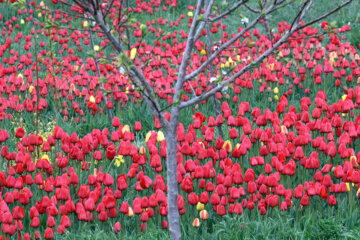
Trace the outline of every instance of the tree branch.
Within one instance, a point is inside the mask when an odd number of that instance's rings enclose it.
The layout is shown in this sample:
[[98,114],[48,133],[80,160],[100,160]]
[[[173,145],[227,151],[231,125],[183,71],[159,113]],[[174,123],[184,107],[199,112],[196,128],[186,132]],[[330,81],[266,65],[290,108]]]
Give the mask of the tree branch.
[[210,22],[214,22],[230,14],[237,9],[242,5],[249,1],[250,0],[243,0],[238,2],[230,9],[229,9],[221,14],[213,18],[210,18],[209,20]]
[[198,17],[201,12],[201,7],[203,3],[203,0],[198,0],[197,5],[197,7],[190,30],[188,35],[186,47],[184,53],[178,73],[178,79],[175,88],[174,100],[176,103],[179,99],[180,93],[185,82],[186,67],[187,68],[188,67],[190,58],[191,57],[192,49],[194,45],[195,41],[195,32],[198,21]]
[[[104,100],[107,110],[109,121],[111,124],[113,117],[111,111],[109,108],[107,108],[108,101],[106,96],[103,91],[104,87],[102,82],[100,81],[100,85],[102,94],[103,94]],[[94,59],[96,68],[97,75],[99,79],[100,79],[101,75],[100,68],[99,70],[99,65],[97,59]],[[93,38],[92,31],[89,31],[90,37],[90,39],[92,51],[94,51],[94,42]]]
[[[132,77],[134,78],[136,77],[145,89],[148,95],[152,100],[150,106],[158,116],[160,113],[160,106],[155,97],[155,94],[152,88],[141,71],[135,66],[131,66],[129,71]],[[112,44],[115,49],[118,53],[123,53],[124,49],[122,48],[121,43],[117,41],[115,37],[112,35],[111,30],[109,26],[105,24],[102,13],[101,11],[98,11],[96,15],[93,15],[94,19],[99,26],[104,32]],[[127,59],[130,63],[130,60],[127,56]]]
[[193,78],[196,76],[211,62],[224,50],[226,49],[231,45],[238,39],[247,31],[257,24],[256,23],[261,19],[261,16],[259,16],[254,20],[246,27],[239,33],[237,34],[227,42],[222,45],[218,48],[216,52],[215,52],[198,68],[191,73],[187,75],[186,75],[185,79],[188,80]]
[[312,20],[300,26],[298,29],[301,29],[313,24],[319,21],[324,19],[332,14],[336,12],[347,5],[351,3],[354,0],[347,0],[347,1],[339,5],[339,6],[328,12],[319,17]]
[[294,32],[298,30],[299,24],[299,23],[303,18],[310,8],[313,2],[313,0],[310,1],[310,2],[300,10],[301,12],[300,16],[296,22],[296,23],[293,28],[290,29],[286,34],[281,37],[279,41],[275,43],[275,44],[256,59],[249,64],[245,66],[238,72],[233,75],[227,80],[220,83],[219,83],[217,87],[213,88],[209,91],[197,97],[185,102],[181,102],[179,105],[179,109],[185,108],[195,104],[204,100],[215,94],[216,92],[220,91],[228,84],[232,83],[236,78],[240,77],[243,73],[249,69],[254,65],[258,64],[261,61],[266,57],[272,54],[274,51],[276,49],[288,39]]

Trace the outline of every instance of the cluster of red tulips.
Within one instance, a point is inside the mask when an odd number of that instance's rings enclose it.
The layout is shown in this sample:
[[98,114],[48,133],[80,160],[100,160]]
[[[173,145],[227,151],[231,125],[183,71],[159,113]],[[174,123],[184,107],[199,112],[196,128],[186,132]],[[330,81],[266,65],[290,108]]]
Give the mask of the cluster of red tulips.
[[[0,132],[1,153],[0,194],[0,207],[1,239],[16,235],[21,239],[39,238],[52,239],[55,233],[64,234],[68,230],[80,228],[84,222],[110,223],[115,234],[135,218],[140,231],[146,231],[148,225],[167,229],[166,138],[156,117],[153,131],[148,132],[145,139],[142,124],[138,121],[131,127],[114,116],[110,128],[94,129],[84,137],[57,126],[45,137],[37,132],[28,132],[26,128],[17,126],[15,131],[6,128],[13,118],[34,117],[31,113],[40,114],[54,107],[66,121],[83,124],[94,115],[104,115],[109,108],[115,115],[129,104],[139,105],[143,98],[124,72],[116,66],[116,56],[106,57],[105,51],[109,43],[97,27],[91,27],[87,20],[81,20],[83,29],[74,29],[70,22],[81,19],[60,10],[51,11],[45,4],[40,4],[32,10],[18,10],[17,15],[3,21],[0,45],[0,91],[1,95],[0,114],[3,128]],[[194,111],[192,123],[186,126],[180,123],[177,130],[177,177],[179,186],[178,209],[197,228],[210,217],[258,211],[264,216],[274,209],[304,211],[320,200],[330,208],[338,206],[340,201],[346,201],[351,210],[355,205],[354,198],[359,195],[360,171],[360,152],[357,146],[360,133],[360,86],[352,86],[360,77],[360,58],[355,48],[343,40],[341,34],[349,30],[349,26],[336,28],[323,21],[320,28],[307,27],[296,33],[271,56],[259,66],[239,77],[227,91],[216,93],[222,110],[218,116]],[[141,68],[161,103],[172,104],[173,88],[177,78],[177,67],[181,62],[187,36],[184,31],[163,32],[164,24],[170,28],[191,23],[194,6],[188,6],[188,16],[182,14],[176,21],[160,18],[144,23],[137,21],[130,26],[135,48],[134,64]],[[239,70],[269,48],[272,42],[256,29],[248,32],[214,60],[215,74]],[[199,95],[211,88],[212,79],[205,71],[185,84],[185,93],[182,97],[185,101],[194,94]],[[136,2],[136,7],[128,10],[137,16],[145,12],[151,15],[178,6],[176,1]],[[196,43],[188,73],[199,68],[207,59],[205,39],[200,38]],[[97,76],[95,58],[81,56],[90,45],[89,31],[93,31],[100,41],[92,50],[98,59],[101,76]],[[229,37],[225,22],[212,23],[211,34],[222,34],[221,42],[227,42]],[[245,100],[247,92],[264,96],[264,108],[257,107]],[[278,25],[273,41],[277,41],[289,26],[285,21]],[[61,21],[65,27],[45,26],[45,20]],[[115,27],[119,23],[116,13],[109,13]],[[145,32],[157,39],[149,44],[144,36]],[[23,25],[30,23],[35,26],[27,33]],[[114,7],[122,6],[119,1],[115,1]],[[324,45],[325,35],[331,40]],[[218,128],[222,128],[223,136],[219,134]],[[73,12],[82,12],[74,7]],[[327,34],[319,34],[323,29]],[[127,31],[121,28],[120,33]]]

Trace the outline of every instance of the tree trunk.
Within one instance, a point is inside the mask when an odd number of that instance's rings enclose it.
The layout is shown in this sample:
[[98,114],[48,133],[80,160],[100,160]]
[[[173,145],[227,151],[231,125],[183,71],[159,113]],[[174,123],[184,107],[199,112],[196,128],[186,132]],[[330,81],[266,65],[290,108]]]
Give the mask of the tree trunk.
[[180,223],[180,217],[177,204],[178,191],[177,174],[177,135],[176,137],[177,130],[179,110],[177,108],[173,108],[171,114],[171,119],[168,125],[163,124],[166,138],[167,148],[167,176],[168,192],[167,196],[168,202],[168,217],[170,236],[172,240],[181,240]]

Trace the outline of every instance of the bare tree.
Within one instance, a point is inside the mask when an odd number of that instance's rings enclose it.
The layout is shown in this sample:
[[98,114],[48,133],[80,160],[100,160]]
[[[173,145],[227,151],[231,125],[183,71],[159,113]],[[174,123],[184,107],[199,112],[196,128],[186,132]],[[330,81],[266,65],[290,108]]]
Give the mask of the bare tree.
[[[188,34],[185,51],[180,65],[177,70],[178,74],[177,80],[173,87],[174,91],[172,104],[164,107],[160,104],[153,87],[145,77],[141,69],[132,64],[132,60],[128,57],[127,52],[130,48],[125,49],[123,45],[130,44],[130,40],[126,43],[113,35],[112,29],[106,22],[106,18],[109,8],[103,7],[101,0],[72,0],[75,5],[85,13],[89,15],[96,24],[106,36],[118,54],[124,56],[125,60],[123,63],[127,69],[133,83],[140,89],[144,99],[152,110],[154,114],[159,120],[165,132],[167,145],[167,170],[168,198],[168,216],[170,235],[171,239],[181,239],[180,224],[180,219],[177,204],[178,191],[177,174],[177,140],[176,136],[179,119],[179,115],[182,109],[189,107],[209,98],[219,92],[257,64],[261,63],[265,58],[273,54],[275,50],[291,38],[294,33],[306,27],[324,19],[352,2],[352,0],[340,1],[336,7],[332,9],[328,9],[323,13],[305,22],[304,21],[306,15],[314,4],[315,0],[304,0],[300,1],[286,0],[265,0],[257,1],[243,0],[235,1],[231,7],[229,1],[227,1],[228,5],[226,10],[221,13],[213,13],[214,0],[198,0],[192,22]],[[194,94],[189,100],[184,101],[182,97],[184,86],[187,82],[195,78],[205,69],[209,69],[211,77],[214,73],[212,63],[223,51],[232,47],[236,41],[242,37],[245,33],[256,26],[261,20],[264,21],[266,31],[270,40],[272,39],[268,17],[282,10],[286,6],[291,4],[297,4],[298,8],[296,16],[292,19],[292,23],[289,29],[282,35],[280,39],[272,41],[272,46],[265,51],[255,59],[245,64],[240,70],[231,72],[227,78],[220,79],[216,83],[209,86],[208,90],[197,96]],[[258,15],[239,32],[235,34],[228,40],[220,43],[216,41],[217,49],[212,51],[211,41],[209,37],[209,23],[224,19],[226,17],[231,17],[232,13],[240,9],[241,7],[249,9]],[[202,63],[199,67],[191,72],[187,72],[192,56],[195,42],[201,38],[203,29],[207,30],[207,60]],[[164,115],[165,109],[171,113],[171,119],[168,121]],[[252,8],[255,4],[259,4],[259,9]],[[58,1],[62,3],[69,5],[69,3]],[[129,30],[127,30],[127,35],[129,35]],[[112,5],[114,1],[110,3]]]

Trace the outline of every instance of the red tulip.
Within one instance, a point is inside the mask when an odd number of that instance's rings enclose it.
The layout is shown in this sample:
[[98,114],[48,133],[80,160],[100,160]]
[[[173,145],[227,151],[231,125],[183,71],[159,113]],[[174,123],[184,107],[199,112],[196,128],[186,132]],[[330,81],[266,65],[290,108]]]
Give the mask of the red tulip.
[[120,222],[116,222],[114,225],[113,230],[115,234],[116,234],[121,231],[121,226]]
[[193,183],[190,177],[186,176],[182,182],[181,184],[181,188],[184,192],[191,193],[193,190]]

